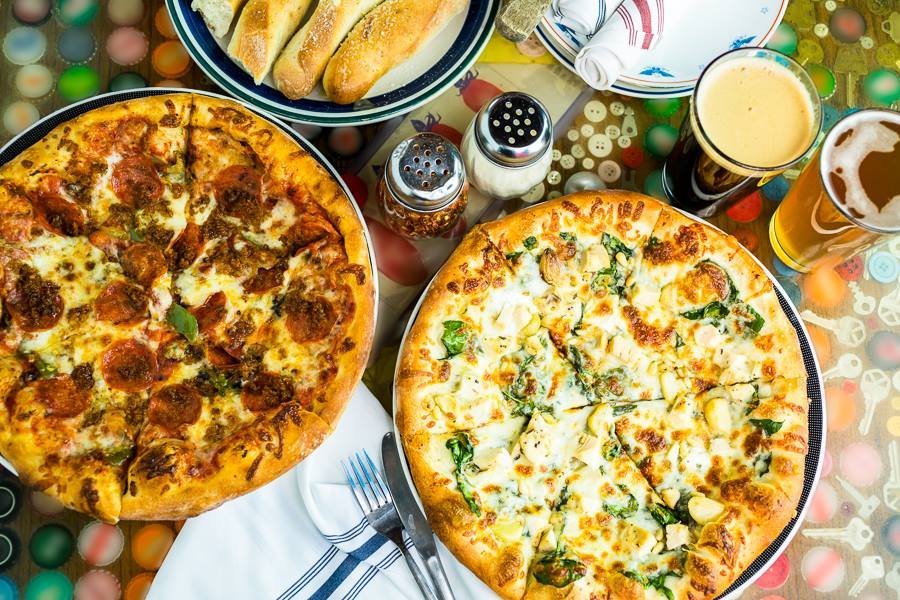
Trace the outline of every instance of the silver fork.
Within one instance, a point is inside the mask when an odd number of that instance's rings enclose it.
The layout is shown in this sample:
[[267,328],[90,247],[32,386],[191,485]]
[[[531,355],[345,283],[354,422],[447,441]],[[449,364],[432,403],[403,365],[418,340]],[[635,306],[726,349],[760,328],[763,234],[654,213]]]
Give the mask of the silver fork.
[[418,566],[403,540],[401,519],[393,504],[387,487],[374,463],[365,450],[361,454],[357,452],[341,464],[356,501],[370,526],[393,542],[401,551],[416,582],[427,600],[437,600],[425,576]]

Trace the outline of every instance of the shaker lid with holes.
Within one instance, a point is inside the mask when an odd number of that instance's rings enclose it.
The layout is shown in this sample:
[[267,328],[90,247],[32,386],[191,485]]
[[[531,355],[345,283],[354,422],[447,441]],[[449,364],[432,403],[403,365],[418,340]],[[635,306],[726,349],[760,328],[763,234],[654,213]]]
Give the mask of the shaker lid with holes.
[[517,92],[507,92],[496,97],[484,105],[476,117],[475,126],[475,137],[482,152],[489,158],[503,166],[512,167],[526,166],[538,160],[552,144],[552,123],[548,111],[539,100],[528,94]]
[[390,192],[401,202],[414,210],[425,212],[438,210],[457,197],[464,185],[466,179],[465,168],[460,154],[455,145],[443,136],[428,132],[423,132],[410,137],[400,143],[392,152],[385,167],[385,181]]

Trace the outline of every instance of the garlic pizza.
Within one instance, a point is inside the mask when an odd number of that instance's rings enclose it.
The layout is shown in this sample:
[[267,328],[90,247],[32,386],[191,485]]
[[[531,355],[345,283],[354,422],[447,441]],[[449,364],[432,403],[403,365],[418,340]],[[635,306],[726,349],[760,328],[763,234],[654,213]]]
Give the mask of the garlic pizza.
[[713,598],[728,588],[793,519],[802,489],[808,434],[805,373],[797,335],[782,310],[767,275],[733,238],[640,194],[604,191],[580,193],[549,201],[472,230],[434,279],[403,345],[396,380],[397,424],[415,484],[434,529],[461,561],[504,598]]
[[60,499],[65,505],[112,522],[121,519],[174,519],[196,514],[269,481],[309,454],[331,432],[361,375],[370,347],[374,317],[374,283],[363,227],[342,188],[318,162],[279,129],[232,101],[187,93],[130,100],[95,109],[61,125],[0,169],[0,395],[0,453],[14,465],[23,482]]

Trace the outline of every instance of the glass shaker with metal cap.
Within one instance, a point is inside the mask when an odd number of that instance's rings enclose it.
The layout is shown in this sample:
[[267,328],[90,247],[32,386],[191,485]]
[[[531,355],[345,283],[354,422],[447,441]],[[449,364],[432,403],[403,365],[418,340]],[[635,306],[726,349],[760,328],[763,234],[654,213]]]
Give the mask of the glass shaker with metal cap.
[[410,137],[400,143],[392,152],[384,168],[383,177],[378,186],[378,202],[387,226],[403,236],[414,239],[435,237],[450,230],[456,223],[466,207],[468,196],[468,187],[465,168],[460,154],[454,144],[442,136],[433,133],[425,132]]
[[552,122],[547,110],[540,101],[528,94],[517,92],[507,92],[496,97],[483,106],[467,129],[462,142],[462,148],[466,169],[472,184],[482,192],[494,198],[505,199],[520,197],[542,181],[550,170],[552,159]]

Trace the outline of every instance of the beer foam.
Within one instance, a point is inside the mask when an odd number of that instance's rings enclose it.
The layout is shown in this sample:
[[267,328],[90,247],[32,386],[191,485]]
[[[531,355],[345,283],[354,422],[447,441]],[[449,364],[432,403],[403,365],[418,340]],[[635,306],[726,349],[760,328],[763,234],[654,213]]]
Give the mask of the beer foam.
[[[889,111],[860,111],[839,122],[823,144],[820,167],[823,184],[840,207],[856,220],[875,228],[895,232],[900,231],[900,187],[886,190],[878,188],[878,197],[872,197],[871,189],[897,182],[897,170],[900,166],[900,114]],[[869,172],[869,193],[864,184],[861,172],[867,159],[876,173]]]

